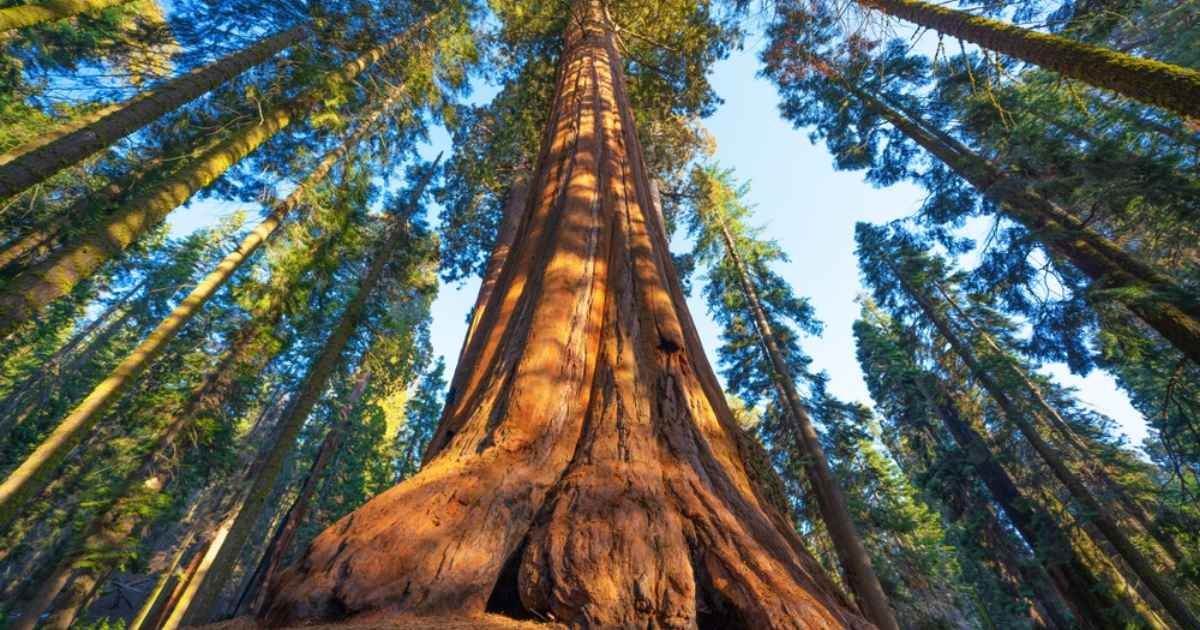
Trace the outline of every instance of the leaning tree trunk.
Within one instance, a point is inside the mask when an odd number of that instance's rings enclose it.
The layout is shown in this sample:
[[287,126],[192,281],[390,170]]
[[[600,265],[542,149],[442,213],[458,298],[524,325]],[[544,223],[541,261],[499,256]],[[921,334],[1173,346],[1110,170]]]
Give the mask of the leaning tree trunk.
[[[258,448],[253,447],[244,451],[238,462],[244,473],[227,486],[233,491],[216,494],[217,507],[212,513],[213,519],[210,528],[196,534],[202,541],[185,571],[153,619],[146,622],[149,627],[161,630],[173,630],[180,625],[230,531],[245,504],[249,488],[265,463],[270,447]],[[246,444],[255,445],[260,440],[269,444],[275,443],[281,428],[278,423],[294,398],[279,387],[274,396],[267,399],[247,435]]]
[[1086,512],[1086,516],[1133,572],[1145,585],[1177,624],[1186,629],[1200,629],[1200,624],[1182,597],[1133,544],[1105,507],[1067,465],[1060,453],[1043,438],[1024,412],[981,364],[972,351],[951,327],[949,323],[924,293],[913,286],[906,277],[892,263],[888,263],[905,292],[913,298],[930,321],[1000,408],[1005,418],[1013,424],[1068,492]]
[[[1008,524],[1001,522],[987,498],[976,491],[974,480],[963,478],[966,487],[962,489],[972,494],[960,498],[966,500],[954,508],[959,518],[968,517],[979,523],[970,532],[978,537],[975,543],[988,560],[984,565],[993,570],[1004,593],[1015,601],[1026,601],[1029,607],[1028,615],[1035,629],[1068,630],[1082,626],[1074,623],[1070,608],[1053,579],[1028,551],[1019,537],[1014,537]],[[1028,585],[1027,594],[1022,592],[1022,585]]]
[[173,211],[202,189],[212,184],[228,170],[312,108],[331,84],[351,81],[367,68],[407,42],[411,34],[427,22],[428,18],[365,53],[328,76],[322,87],[314,87],[294,99],[265,112],[258,123],[245,127],[163,181],[134,195],[103,221],[42,262],[19,275],[0,290],[0,339],[7,336],[53,301],[68,294],[78,283],[92,275],[105,262],[138,241],[145,231],[161,222]]
[[654,213],[614,36],[596,0],[578,0],[567,28],[554,103],[524,218],[471,346],[472,368],[451,401],[422,472],[372,500],[319,535],[299,562],[271,585],[264,618],[273,625],[338,618],[373,610],[470,615],[514,608],[588,627],[718,627],[809,628],[866,627],[813,560],[783,514],[767,502],[745,457],[748,451],[704,356],[669,257],[663,227]]
[[880,99],[836,76],[830,76],[850,94],[878,113],[901,132],[941,161],[983,194],[998,202],[1001,211],[1027,229],[1052,253],[1064,257],[1089,278],[1093,289],[1114,291],[1114,298],[1195,363],[1200,364],[1200,303],[1168,276],[1138,260],[1067,212],[1046,199],[948,135],[891,107]]
[[[354,295],[347,304],[330,334],[308,371],[295,399],[289,405],[280,420],[279,435],[261,463],[261,467],[254,477],[238,514],[229,527],[227,536],[216,553],[210,570],[200,583],[191,607],[183,618],[186,622],[195,623],[219,619],[218,603],[221,593],[234,569],[239,553],[253,532],[255,521],[267,502],[271,492],[282,472],[288,456],[292,454],[304,422],[324,392],[329,379],[338,365],[346,348],[362,321],[375,289],[382,279],[393,252],[404,244],[410,230],[404,217],[392,217],[393,224],[387,228],[385,237],[378,245]],[[437,166],[436,160],[429,168],[413,194],[412,204],[417,205]]]
[[110,181],[96,191],[86,193],[61,210],[56,210],[51,217],[9,239],[0,250],[0,275],[11,277],[32,266],[51,252],[72,229],[78,230],[81,222],[91,219],[118,200],[124,191],[136,185],[145,175],[153,173],[161,166],[163,158],[160,156],[140,163],[135,171]]
[[771,366],[773,380],[787,407],[786,421],[805,460],[805,472],[814,489],[822,519],[829,533],[846,580],[867,617],[882,629],[900,629],[874,569],[869,555],[849,511],[843,491],[833,475],[811,419],[796,390],[795,381],[781,351],[754,285],[723,217],[717,215],[714,219],[723,239],[727,257],[734,267],[742,292],[748,303],[761,345]]
[[15,515],[22,501],[32,496],[44,486],[53,470],[103,414],[157,357],[174,337],[200,310],[204,305],[263,244],[345,155],[372,131],[376,122],[397,102],[404,90],[398,86],[360,124],[359,128],[335,148],[328,152],[301,183],[287,198],[275,205],[266,219],[244,237],[238,247],[227,255],[117,367],[86,397],[0,485],[0,530],[4,527],[8,519],[4,514]]
[[[95,517],[84,527],[77,548],[60,561],[53,576],[65,571],[74,575],[68,597],[54,609],[46,628],[69,628],[87,601],[87,596],[120,558],[107,556],[81,563],[88,550],[122,547],[145,526],[146,516],[135,508],[138,503],[169,490],[179,464],[177,453],[194,426],[237,389],[237,375],[244,370],[259,371],[268,360],[268,355],[252,345],[260,326],[273,329],[282,315],[282,303],[260,321],[250,320],[237,332],[225,357],[211,370],[183,408],[161,434],[154,446],[144,453],[142,463],[124,479],[113,506]],[[26,608],[20,623],[13,630],[29,629],[53,602],[55,596],[66,585],[51,579],[39,591],[39,595]]]
[[1173,571],[1184,556],[1173,537],[1159,526],[1144,505],[1110,474],[1105,462],[1093,450],[1093,446],[1085,442],[1045,397],[1040,388],[1030,377],[1022,366],[999,345],[992,335],[978,326],[939,282],[933,281],[933,286],[947,303],[971,329],[980,337],[995,356],[1013,376],[1027,394],[1029,403],[1034,407],[1034,416],[1042,416],[1062,441],[1070,446],[1072,463],[1084,471],[1100,488],[1102,492],[1114,498],[1129,516],[1132,527],[1148,535],[1154,541],[1156,554],[1162,565],[1169,571]]
[[1111,596],[1101,577],[1091,570],[1074,548],[1069,537],[1059,526],[1053,517],[1037,507],[1033,501],[1022,494],[1009,474],[995,458],[982,435],[962,417],[939,380],[928,394],[929,402],[993,499],[1031,548],[1058,590],[1070,606],[1077,625],[1082,628],[1105,628],[1110,622],[1109,609],[1124,607],[1123,603]]
[[20,5],[0,9],[0,32],[27,27],[58,20],[84,13],[99,11],[111,7],[129,3],[134,0],[44,0],[46,1]]
[[154,588],[148,594],[134,617],[125,627],[129,630],[142,630],[143,626],[160,611],[164,595],[172,591],[174,586],[182,577],[179,567],[183,558],[190,547],[196,531],[192,529],[187,532],[182,541],[176,542],[176,549],[169,562],[156,581]]
[[233,613],[237,615],[249,599],[250,611],[258,611],[265,593],[261,586],[269,583],[277,572],[310,508],[318,486],[324,477],[325,470],[331,465],[349,427],[352,412],[364,394],[371,377],[371,370],[361,366],[353,380],[354,386],[349,396],[341,405],[336,424],[329,429],[318,450],[296,497],[263,554],[257,567],[243,588]]
[[937,31],[1054,71],[1068,77],[1110,90],[1145,103],[1171,110],[1185,117],[1200,118],[1200,71],[1155,60],[1136,57],[1106,48],[1073,40],[1057,35],[1026,29],[1012,24],[917,0],[857,0],[860,4]]
[[235,77],[249,68],[264,62],[276,53],[301,40],[306,32],[305,26],[298,26],[264,39],[258,43],[173,79],[125,103],[106,108],[54,130],[27,144],[0,155],[0,200],[44,181],[62,169],[75,164]]

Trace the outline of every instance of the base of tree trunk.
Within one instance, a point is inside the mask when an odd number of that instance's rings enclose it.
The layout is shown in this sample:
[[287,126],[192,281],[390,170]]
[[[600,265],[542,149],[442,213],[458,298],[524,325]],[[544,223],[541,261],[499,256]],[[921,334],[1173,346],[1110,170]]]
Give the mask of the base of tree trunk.
[[[335,624],[294,626],[312,630],[320,630],[326,628],[336,628],[340,630],[559,630],[565,627],[560,624],[518,620],[495,614],[487,614],[472,616],[435,616],[431,617],[375,612],[358,616]],[[256,630],[261,627],[252,616],[244,616],[214,624],[193,627],[205,630]]]
[[366,503],[318,535],[296,563],[270,584],[260,619],[276,627],[351,619],[370,611],[401,611],[416,615],[503,614],[513,618],[561,621],[575,628],[640,628],[662,630],[828,630],[870,627],[807,551],[781,503],[768,497],[769,466],[736,422],[703,350],[673,265],[664,226],[650,193],[614,36],[598,0],[576,0],[565,42],[553,110],[539,163],[512,245],[462,353],[463,370],[449,394],[444,415],[422,471]]

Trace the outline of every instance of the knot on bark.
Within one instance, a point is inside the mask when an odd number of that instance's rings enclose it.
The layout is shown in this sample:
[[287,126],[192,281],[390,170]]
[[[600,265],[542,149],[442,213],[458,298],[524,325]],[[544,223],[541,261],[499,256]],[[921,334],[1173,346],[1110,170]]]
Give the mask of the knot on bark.
[[658,349],[668,353],[673,353],[681,351],[683,347],[682,340],[678,339],[675,335],[671,334],[660,333],[659,338]]

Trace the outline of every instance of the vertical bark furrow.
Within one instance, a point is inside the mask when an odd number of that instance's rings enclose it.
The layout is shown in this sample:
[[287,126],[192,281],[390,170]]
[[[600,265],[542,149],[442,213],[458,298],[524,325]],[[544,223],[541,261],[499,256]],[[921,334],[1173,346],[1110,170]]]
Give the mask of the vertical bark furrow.
[[[467,418],[466,410],[494,404],[498,391],[484,388],[484,383],[493,383],[512,374],[514,357],[519,357],[528,327],[526,322],[533,300],[526,292],[535,292],[539,282],[536,271],[543,264],[541,260],[554,242],[557,217],[553,210],[559,206],[573,162],[571,157],[577,148],[579,120],[583,110],[577,106],[555,109],[549,124],[554,133],[548,136],[548,147],[543,149],[542,159],[553,166],[534,180],[540,188],[531,188],[528,194],[526,215],[498,282],[500,289],[492,297],[493,304],[485,310],[475,348],[470,347],[460,360],[471,365],[488,367],[471,371],[448,397],[441,425],[431,441],[426,461],[445,447],[453,435],[461,431]],[[582,73],[564,71],[559,83],[560,99],[572,104],[581,92]]]
[[654,213],[613,38],[594,0],[578,0],[566,37],[554,107],[523,220],[484,311],[460,360],[468,361],[422,472],[374,499],[318,536],[299,563],[273,584],[264,619],[273,624],[307,622],[381,610],[415,613],[481,614],[491,599],[493,608],[518,609],[578,626],[691,628],[712,623],[713,627],[814,628],[870,627],[849,608],[796,539],[795,531],[765,502],[741,458],[740,435],[705,361],[670,263],[662,227]]

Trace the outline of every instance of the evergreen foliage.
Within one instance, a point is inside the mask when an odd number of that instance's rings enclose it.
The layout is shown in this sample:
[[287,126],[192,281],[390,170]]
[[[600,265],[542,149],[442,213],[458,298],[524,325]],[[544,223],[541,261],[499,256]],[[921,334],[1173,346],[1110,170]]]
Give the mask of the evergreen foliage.
[[[850,599],[881,628],[1195,628],[1200,607],[1200,112],[1200,4],[1167,0],[991,0],[953,8],[917,0],[606,0],[595,4],[623,62],[619,89],[635,124],[621,139],[652,191],[602,191],[604,201],[652,195],[674,252],[659,273],[702,302],[721,335],[712,355],[721,379],[701,374],[706,396],[723,392],[739,428],[736,453],[759,487],[749,490],[818,561],[796,571],[829,574],[828,600]],[[558,62],[581,0],[52,0],[0,0],[0,549],[0,627],[162,628],[260,613],[277,576],[324,531],[344,527],[370,499],[417,475],[460,428],[447,421],[465,370],[516,370],[491,351],[486,366],[455,366],[433,352],[431,328],[439,285],[490,273],[507,280],[511,234],[527,234],[550,128],[565,71]],[[870,401],[841,400],[804,348],[825,328],[814,305],[788,279],[789,252],[758,226],[747,183],[713,161],[715,142],[703,125],[725,97],[710,84],[714,65],[744,44],[762,41],[762,75],[779,89],[781,116],[874,187],[913,182],[928,194],[914,215],[890,224],[857,226],[861,313],[852,330]],[[1148,426],[1147,440],[1130,445],[1103,410],[1090,408],[1045,367],[1110,374]],[[829,500],[830,487],[840,493],[857,546],[895,621],[874,614]],[[531,617],[513,552],[485,600],[489,612]],[[701,627],[749,627],[716,593],[691,593]],[[709,575],[700,538],[678,562],[703,580],[752,580],[745,575]],[[424,146],[445,129],[452,152],[430,167]],[[656,409],[677,399],[622,403]],[[537,526],[555,515],[525,514]],[[815,447],[802,438],[811,419]]]

